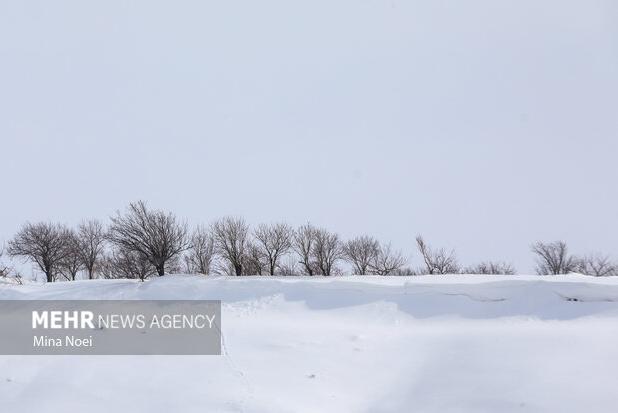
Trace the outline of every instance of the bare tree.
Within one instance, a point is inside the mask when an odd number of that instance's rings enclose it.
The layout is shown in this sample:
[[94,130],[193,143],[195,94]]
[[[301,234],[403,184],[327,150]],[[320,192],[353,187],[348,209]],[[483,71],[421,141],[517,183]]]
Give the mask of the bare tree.
[[156,269],[159,276],[164,276],[166,263],[176,257],[188,247],[186,224],[178,222],[176,216],[171,213],[158,210],[149,210],[143,201],[130,204],[125,214],[118,212],[117,216],[111,218],[112,223],[108,236],[110,241],[122,250],[131,251],[140,254],[150,262]]
[[310,276],[313,276],[317,271],[316,265],[312,258],[312,255],[315,242],[317,229],[308,223],[298,228],[294,235],[293,248],[300,258],[299,264],[301,264],[305,273]]
[[503,262],[494,262],[491,261],[487,262],[482,262],[476,265],[470,266],[465,268],[463,272],[467,274],[507,275],[514,275],[516,272],[514,268],[511,264]]
[[190,240],[190,246],[189,251],[186,257],[187,268],[189,273],[196,273],[206,275],[210,273],[215,256],[215,243],[213,235],[209,228],[202,226],[198,226],[193,233]]
[[142,254],[138,252],[125,249],[121,247],[114,249],[110,255],[101,257],[100,268],[100,272],[103,277],[109,279],[127,278],[128,279],[138,279],[142,281],[151,276],[157,274],[157,270],[147,258]]
[[550,275],[567,274],[577,270],[577,258],[573,256],[569,255],[566,243],[562,241],[558,241],[550,243],[537,242],[530,247],[532,251],[537,257],[537,274],[542,275]]
[[81,252],[79,240],[76,234],[73,230],[68,230],[65,235],[65,242],[66,254],[59,264],[58,269],[59,274],[69,281],[75,281],[79,272],[83,269],[83,262],[81,258]]
[[54,282],[61,263],[66,257],[69,251],[66,247],[67,234],[68,229],[61,225],[41,222],[33,224],[29,223],[25,224],[8,244],[7,253],[14,257],[23,257],[35,263],[41,271],[45,274],[47,282]]
[[597,255],[588,255],[576,261],[576,271],[582,274],[596,276],[611,276],[618,275],[618,265],[610,260],[609,256]]
[[268,258],[265,254],[262,248],[256,244],[252,242],[248,242],[245,257],[244,255],[243,271],[245,275],[262,275],[265,273],[268,266]]
[[454,251],[448,252],[442,248],[438,250],[432,250],[430,246],[426,244],[424,240],[421,236],[417,236],[416,239],[417,246],[424,262],[424,271],[428,274],[453,274],[459,272],[459,266]]
[[359,275],[364,275],[368,274],[372,263],[375,263],[380,250],[379,242],[375,238],[368,236],[360,236],[348,241],[343,244],[343,253],[345,258],[352,266],[354,274]]
[[315,237],[312,250],[312,255],[319,270],[321,275],[329,276],[334,274],[336,270],[335,265],[336,261],[343,257],[342,245],[338,235],[322,228],[318,228],[315,232]]
[[288,224],[282,223],[270,224],[272,225],[262,224],[255,230],[254,235],[256,242],[267,262],[269,275],[274,275],[276,271],[280,258],[289,252],[292,247],[294,235],[294,231]]
[[99,220],[90,220],[88,221],[83,221],[78,227],[77,231],[78,253],[82,264],[88,275],[88,279],[93,279],[98,265],[103,254],[105,246],[105,239],[106,235],[103,226]]
[[243,218],[226,217],[218,220],[211,226],[217,251],[226,262],[235,275],[239,276],[243,274],[243,265],[246,259],[245,256],[247,254],[249,227],[246,223]]
[[392,250],[390,243],[379,247],[376,255],[370,264],[371,273],[378,275],[387,275],[395,273],[402,268],[406,261],[401,252]]

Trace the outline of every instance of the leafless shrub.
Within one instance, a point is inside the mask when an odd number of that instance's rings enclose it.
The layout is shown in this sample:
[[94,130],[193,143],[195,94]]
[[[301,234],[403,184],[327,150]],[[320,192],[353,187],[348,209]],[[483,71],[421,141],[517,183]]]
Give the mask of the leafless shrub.
[[297,263],[294,257],[290,257],[288,256],[286,260],[284,260],[278,264],[277,269],[275,275],[289,276],[298,275],[300,272],[297,267]]
[[416,241],[418,249],[422,257],[424,263],[424,267],[421,271],[427,274],[453,274],[458,273],[460,269],[454,251],[447,252],[443,249],[436,250],[432,250],[429,245],[427,245],[421,236],[417,236]]
[[594,276],[614,276],[618,275],[618,265],[610,260],[609,256],[597,255],[589,255],[577,260],[575,272],[576,271],[582,274]]
[[227,266],[232,273],[238,276],[243,275],[243,264],[245,264],[248,244],[249,227],[245,222],[243,218],[226,217],[218,220],[211,227],[215,242],[216,250],[226,262]]
[[4,255],[4,248],[0,246],[0,278],[9,279],[13,281],[19,285],[23,285],[23,277],[19,272],[15,271],[13,267],[9,266],[3,259]]
[[343,257],[342,245],[338,235],[322,228],[315,229],[315,232],[312,253],[313,260],[321,275],[329,276],[334,274],[337,271],[335,265],[337,261]]
[[379,243],[375,238],[368,236],[360,236],[348,241],[343,244],[342,249],[343,255],[347,261],[351,264],[354,274],[361,275],[366,275],[369,273],[371,265],[376,262],[380,251],[380,247]]
[[149,260],[141,253],[121,248],[116,248],[110,255],[102,257],[100,264],[100,274],[107,279],[118,279],[122,278],[131,279],[138,279],[142,281],[151,276],[157,274],[157,270]]
[[243,273],[246,275],[263,275],[267,273],[268,263],[268,258],[265,254],[262,248],[256,244],[252,242],[248,242],[244,259],[243,268]]
[[272,225],[263,224],[259,225],[254,234],[256,245],[260,250],[266,260],[269,274],[274,275],[277,269],[280,258],[289,252],[292,247],[294,232],[292,228],[287,224],[283,223],[270,224]]
[[371,273],[378,275],[386,275],[393,274],[404,266],[406,259],[402,256],[401,252],[392,250],[390,243],[385,245],[379,246],[377,253],[374,258],[369,264]]
[[537,242],[530,247],[532,251],[537,257],[537,265],[536,272],[540,275],[550,275],[567,274],[577,270],[577,265],[578,261],[576,257],[569,255],[566,243],[562,241],[557,241],[550,243]]
[[418,272],[411,268],[407,267],[403,267],[399,269],[398,269],[393,272],[393,275],[402,276],[414,276],[419,275]]
[[90,220],[88,221],[83,221],[78,227],[76,235],[78,244],[78,253],[81,263],[87,274],[89,279],[93,279],[103,254],[105,246],[105,239],[106,235],[103,226],[99,220]]
[[301,226],[294,235],[293,248],[300,258],[299,264],[301,265],[305,274],[312,276],[318,272],[319,270],[312,257],[316,236],[317,229],[308,223],[308,224]]
[[188,273],[194,273],[206,275],[210,274],[211,269],[215,256],[215,243],[213,234],[209,228],[202,226],[198,226],[190,238],[190,245],[187,256],[185,257]]
[[179,222],[175,216],[171,213],[158,210],[149,210],[143,201],[130,204],[125,214],[118,212],[117,216],[111,218],[112,223],[109,233],[109,240],[123,251],[139,253],[155,267],[159,276],[164,275],[166,263],[177,256],[188,247],[186,225]]
[[515,269],[511,264],[503,262],[490,262],[482,262],[476,265],[470,266],[465,268],[463,272],[467,274],[506,275],[515,275]]
[[61,263],[70,252],[66,245],[68,229],[61,225],[41,222],[33,224],[29,223],[25,224],[8,244],[7,252],[10,256],[17,257],[23,257],[35,263],[41,271],[45,274],[47,282],[51,282],[55,281]]
[[4,278],[8,277],[11,272],[11,267],[10,267],[6,264],[5,263],[3,259],[4,253],[4,248],[0,246],[0,278]]

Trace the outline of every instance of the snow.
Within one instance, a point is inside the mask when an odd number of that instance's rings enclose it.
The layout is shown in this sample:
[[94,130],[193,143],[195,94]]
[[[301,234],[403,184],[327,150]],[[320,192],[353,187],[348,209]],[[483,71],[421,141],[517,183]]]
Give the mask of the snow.
[[515,411],[612,412],[618,408],[618,279],[575,275],[551,277],[458,275],[452,276],[394,277],[218,277],[166,276],[143,283],[126,280],[103,280],[24,285],[0,284],[0,299],[219,299],[223,301],[223,356],[0,356],[0,411],[13,412],[169,412],[507,412]]

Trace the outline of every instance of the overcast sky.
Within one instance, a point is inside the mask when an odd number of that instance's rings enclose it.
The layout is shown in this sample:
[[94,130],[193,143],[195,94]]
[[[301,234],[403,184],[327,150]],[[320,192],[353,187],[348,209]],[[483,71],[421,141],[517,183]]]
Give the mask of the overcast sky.
[[146,199],[151,206],[173,210],[191,223],[208,222],[222,215],[242,215],[251,223],[285,220],[295,225],[308,221],[331,228],[346,237],[369,232],[403,250],[414,267],[420,264],[412,242],[419,232],[432,244],[455,248],[464,265],[488,258],[511,261],[522,273],[534,269],[529,244],[536,240],[567,240],[574,253],[602,252],[618,256],[618,5],[616,1],[492,1],[373,1],[240,1],[0,1],[0,145],[1,191],[0,240],[7,241],[24,221],[52,220],[72,224],[86,217],[105,218],[134,199]]

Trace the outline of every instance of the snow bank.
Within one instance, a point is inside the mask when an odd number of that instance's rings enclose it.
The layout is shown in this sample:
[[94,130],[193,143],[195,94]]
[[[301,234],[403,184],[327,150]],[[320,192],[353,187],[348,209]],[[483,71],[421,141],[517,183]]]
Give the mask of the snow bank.
[[68,282],[48,285],[0,285],[0,299],[222,299],[223,307],[224,356],[58,356],[0,357],[0,411],[15,412],[79,411],[98,412],[409,412],[515,411],[608,412],[618,409],[618,280],[611,278],[592,278],[575,275],[556,277],[470,276],[382,277],[210,277],[168,276],[143,283],[125,280]]

